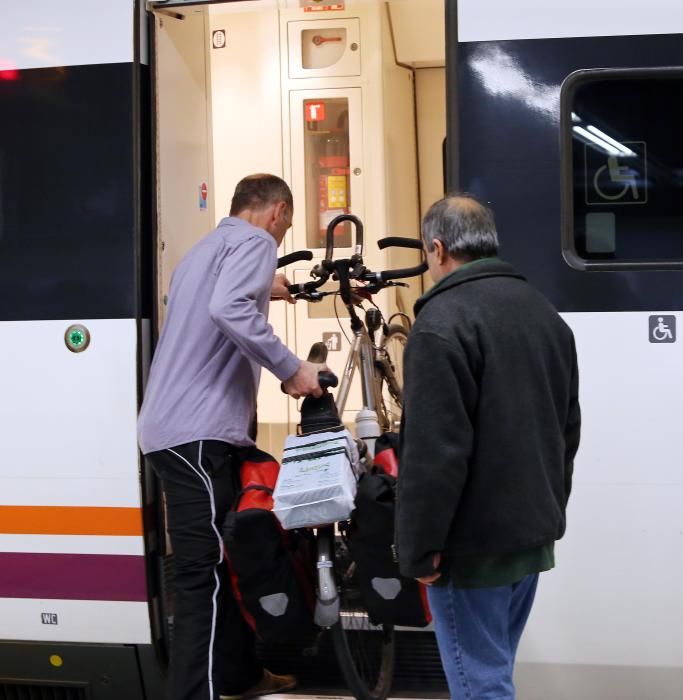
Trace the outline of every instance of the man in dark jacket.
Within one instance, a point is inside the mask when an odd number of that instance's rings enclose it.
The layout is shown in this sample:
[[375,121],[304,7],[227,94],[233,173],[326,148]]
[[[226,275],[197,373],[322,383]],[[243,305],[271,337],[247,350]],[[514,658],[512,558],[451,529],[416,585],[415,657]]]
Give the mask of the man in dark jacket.
[[398,490],[397,543],[401,572],[427,584],[440,652],[452,698],[514,699],[512,672],[517,646],[533,602],[539,573],[554,567],[554,543],[565,532],[565,509],[570,492],[574,457],[579,444],[580,422],[577,361],[573,333],[549,302],[509,265],[497,258],[498,242],[492,212],[469,195],[455,195],[436,202],[424,217],[422,232],[428,265],[435,284],[415,305],[416,320],[404,354],[404,405]]

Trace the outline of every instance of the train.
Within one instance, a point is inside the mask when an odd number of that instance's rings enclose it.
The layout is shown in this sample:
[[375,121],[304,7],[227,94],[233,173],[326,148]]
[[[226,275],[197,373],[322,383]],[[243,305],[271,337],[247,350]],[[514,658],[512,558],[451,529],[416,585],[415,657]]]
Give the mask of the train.
[[[63,700],[161,699],[170,631],[167,546],[162,493],[137,449],[136,418],[173,268],[182,253],[225,213],[232,185],[247,172],[270,170],[293,184],[296,218],[283,250],[320,249],[319,232],[325,218],[345,210],[363,218],[370,241],[390,234],[419,238],[419,215],[445,191],[469,191],[490,204],[496,216],[503,256],[547,296],[576,333],[584,432],[576,463],[566,536],[556,545],[557,568],[541,577],[537,600],[519,651],[515,684],[523,700],[675,700],[683,684],[683,473],[677,442],[679,398],[683,393],[683,356],[677,331],[683,321],[683,18],[678,1],[589,0],[364,0],[136,1],[27,0],[4,7],[0,27],[0,680],[0,697],[27,699],[44,690]],[[299,305],[272,309],[272,324],[302,355],[313,339],[346,349],[332,309],[311,311]],[[264,377],[260,435],[272,450],[294,426],[298,405]],[[389,311],[408,312],[427,280],[385,302]],[[391,267],[400,262],[369,251],[371,265]],[[305,281],[309,269],[289,269],[292,281]],[[416,646],[430,631],[410,632]]]

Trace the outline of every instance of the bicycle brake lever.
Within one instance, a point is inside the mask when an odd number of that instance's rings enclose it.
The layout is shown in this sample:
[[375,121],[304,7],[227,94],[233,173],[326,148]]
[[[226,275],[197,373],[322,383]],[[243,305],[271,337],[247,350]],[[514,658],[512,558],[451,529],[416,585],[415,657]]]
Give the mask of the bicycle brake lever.
[[391,286],[397,286],[409,288],[410,284],[400,282],[386,281],[388,282],[374,283],[370,283],[364,288],[371,294],[375,294],[384,289]]
[[313,291],[304,294],[295,296],[296,299],[303,299],[307,301],[313,303],[321,302],[324,296],[325,295],[319,292]]
[[361,260],[357,260],[353,266],[350,273],[350,279],[357,279],[361,278],[364,273],[365,273],[367,269]]
[[320,263],[317,263],[313,268],[310,273],[311,277],[319,279],[325,275],[329,273],[325,270]]

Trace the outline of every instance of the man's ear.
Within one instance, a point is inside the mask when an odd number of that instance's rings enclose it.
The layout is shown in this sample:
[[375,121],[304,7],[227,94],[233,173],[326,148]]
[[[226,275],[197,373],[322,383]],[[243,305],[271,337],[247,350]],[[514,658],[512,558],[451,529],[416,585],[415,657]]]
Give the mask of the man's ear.
[[278,221],[286,215],[286,211],[287,205],[285,201],[280,201],[275,204],[273,209],[272,216],[273,221]]
[[445,264],[446,260],[448,256],[448,253],[442,241],[437,238],[433,238],[433,245],[436,257],[437,262],[441,265]]

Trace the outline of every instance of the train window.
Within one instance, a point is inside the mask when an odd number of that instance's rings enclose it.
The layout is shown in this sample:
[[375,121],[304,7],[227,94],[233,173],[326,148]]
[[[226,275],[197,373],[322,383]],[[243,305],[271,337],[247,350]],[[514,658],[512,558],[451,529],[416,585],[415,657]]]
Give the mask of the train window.
[[562,86],[562,142],[561,163],[563,179],[563,252],[568,263],[579,270],[683,268],[683,102],[683,70],[671,68],[658,69],[577,71]]
[[0,81],[0,320],[126,318],[135,313],[135,265],[132,240],[135,224],[134,190],[130,185],[133,151],[130,105],[132,72],[126,63],[34,69],[19,72],[16,79]]

